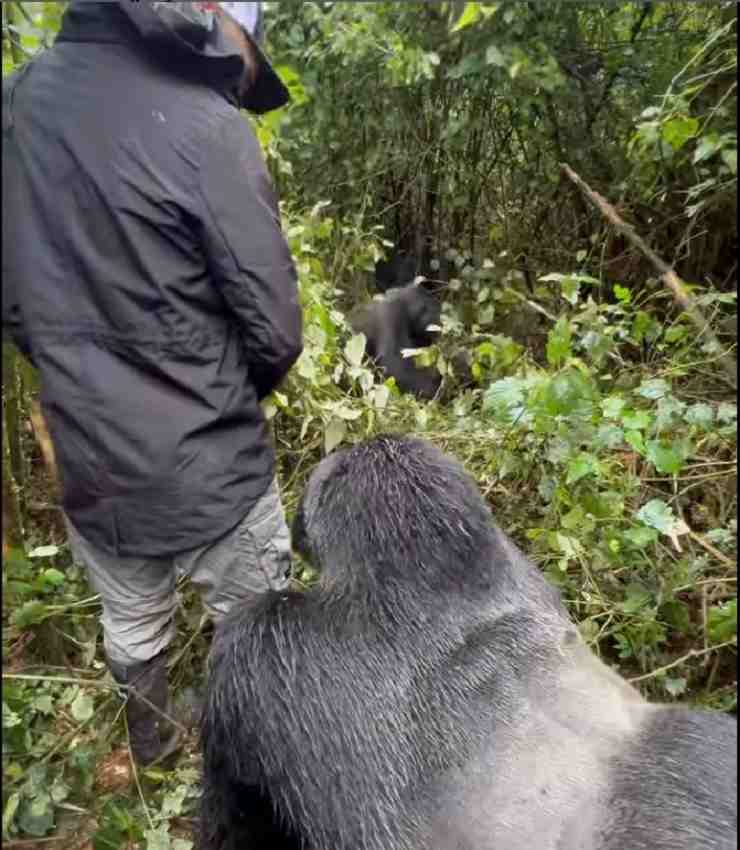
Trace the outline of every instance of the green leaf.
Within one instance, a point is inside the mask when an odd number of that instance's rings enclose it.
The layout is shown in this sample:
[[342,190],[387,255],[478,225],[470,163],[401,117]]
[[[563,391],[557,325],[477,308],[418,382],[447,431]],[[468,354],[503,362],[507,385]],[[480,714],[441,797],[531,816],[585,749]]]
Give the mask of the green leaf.
[[71,704],[70,709],[72,716],[79,722],[83,722],[91,718],[94,712],[94,701],[90,696],[80,691]]
[[32,704],[34,708],[42,714],[51,715],[54,713],[54,702],[50,694],[42,694],[34,699]]
[[666,677],[663,681],[663,686],[668,693],[673,697],[677,697],[686,692],[687,686],[687,680],[682,677]]
[[343,419],[336,418],[332,418],[325,430],[324,437],[324,452],[327,455],[335,448],[342,443],[346,435],[346,425]]
[[665,502],[659,499],[652,499],[641,508],[636,514],[636,518],[648,526],[657,530],[662,533],[667,534],[672,531],[676,523],[676,518],[671,509]]
[[685,412],[685,419],[690,424],[708,430],[714,420],[714,409],[707,403],[700,402],[688,407]]
[[32,836],[43,837],[54,827],[53,804],[50,795],[46,792],[40,791],[37,795],[24,803],[18,822],[22,830]]
[[568,463],[568,469],[566,483],[571,484],[575,483],[584,477],[591,474],[598,473],[600,466],[597,459],[592,455],[586,453],[582,453]]
[[624,532],[624,537],[635,546],[639,548],[644,548],[656,542],[659,536],[657,530],[653,528],[645,526],[636,526]]
[[51,568],[44,571],[42,574],[44,582],[53,586],[58,586],[64,583],[65,579],[65,575],[61,571]]
[[506,60],[504,56],[496,45],[490,45],[486,51],[486,63],[501,67],[505,67],[506,63]]
[[651,415],[645,411],[635,411],[629,410],[622,415],[622,423],[624,427],[629,430],[642,430],[648,428],[652,419]]
[[665,341],[669,343],[675,343],[680,341],[688,335],[689,331],[688,327],[682,324],[678,324],[671,327],[665,332],[664,337]]
[[671,599],[660,605],[659,612],[659,616],[667,623],[682,634],[686,634],[690,632],[691,628],[691,620],[687,605],[679,599]]
[[625,442],[636,451],[641,454],[644,453],[645,449],[644,437],[641,431],[633,430],[629,430],[624,433]]
[[542,399],[546,413],[550,416],[564,416],[587,417],[591,416],[598,401],[598,391],[591,380],[578,369],[572,368],[557,374],[545,384]]
[[666,381],[662,379],[650,379],[642,382],[636,390],[637,394],[648,399],[659,399],[669,394],[671,390],[670,384]]
[[511,422],[521,413],[525,395],[525,383],[521,378],[507,377],[494,382],[490,385],[483,398],[483,412],[497,414],[507,421]]
[[3,810],[2,827],[2,832],[3,838],[9,838],[9,827],[13,822],[21,800],[20,792],[14,791],[8,798]]
[[25,627],[42,622],[50,613],[49,607],[39,600],[30,600],[22,605],[22,607],[13,614],[12,619],[14,623],[21,627]]
[[164,824],[153,830],[146,830],[144,834],[146,842],[146,850],[171,850],[171,845],[168,825]]
[[651,603],[651,595],[645,588],[638,584],[632,582],[627,588],[626,592],[627,596],[621,606],[623,611],[628,614],[635,614],[649,607]]
[[615,296],[620,303],[627,304],[631,302],[632,298],[630,289],[622,286],[616,283],[613,288]]
[[687,140],[695,136],[699,128],[699,122],[696,118],[688,116],[678,116],[667,121],[662,125],[661,132],[662,138],[671,145],[674,150],[678,150],[685,144]]
[[561,317],[548,334],[547,351],[547,360],[550,365],[557,367],[567,358],[571,355],[571,345],[572,333],[569,321],[566,317]]
[[676,424],[682,420],[687,405],[674,397],[669,395],[659,399],[657,406],[657,413],[655,421],[655,429],[660,432],[671,429]]
[[55,557],[59,552],[59,547],[55,545],[48,545],[35,548],[28,555],[28,559]]
[[732,599],[728,601],[712,607],[708,610],[707,617],[707,629],[710,640],[714,643],[722,643],[730,640],[737,635],[737,599]]
[[611,450],[621,445],[624,440],[624,431],[615,424],[607,423],[602,423],[598,428],[593,439],[593,448],[598,451],[605,450]]
[[737,174],[737,148],[733,149],[723,149],[721,155],[724,162],[734,176]]
[[359,333],[352,336],[345,346],[344,353],[351,365],[358,367],[362,364],[363,357],[365,352],[367,339],[364,333]]
[[451,27],[450,32],[456,32],[476,22],[480,16],[480,3],[476,2],[466,3],[462,13],[455,24]]
[[695,150],[692,163],[696,164],[711,157],[722,147],[722,143],[716,134],[710,134],[699,142]]
[[646,447],[646,457],[655,467],[658,472],[666,474],[678,474],[684,465],[685,457],[682,445],[678,443],[668,444],[663,441],[657,440],[648,440]]
[[616,396],[611,396],[601,401],[601,408],[606,418],[615,419],[619,418],[622,411],[625,405],[624,399]]
[[737,420],[737,405],[727,402],[721,402],[718,407],[717,412],[717,418],[720,423],[731,423]]

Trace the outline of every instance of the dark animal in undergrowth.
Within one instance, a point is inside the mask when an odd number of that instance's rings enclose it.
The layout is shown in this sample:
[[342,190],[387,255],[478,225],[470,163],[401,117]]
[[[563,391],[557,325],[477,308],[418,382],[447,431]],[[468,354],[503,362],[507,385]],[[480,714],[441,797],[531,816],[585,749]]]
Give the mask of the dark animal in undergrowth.
[[421,398],[433,398],[439,389],[441,377],[437,369],[418,367],[412,357],[402,357],[402,349],[420,348],[433,344],[438,333],[429,329],[430,326],[439,326],[441,322],[441,305],[434,293],[437,289],[437,283],[423,280],[390,292],[383,297],[360,306],[348,318],[354,331],[364,333],[367,339],[366,350],[368,355],[386,375],[394,377],[401,391],[411,393]]
[[[475,484],[460,465],[423,440],[386,435],[329,456],[314,471],[299,505],[293,531],[295,548],[320,569],[319,583],[307,592],[273,593],[233,613],[221,626],[213,647],[204,724],[203,850],[267,847],[280,850],[298,839],[319,850],[728,850],[736,844],[737,726],[734,717],[651,704],[590,652],[560,602],[559,595],[494,522]],[[273,832],[267,840],[254,837],[260,817]]]
[[411,254],[395,249],[388,260],[379,260],[375,266],[375,287],[378,292],[385,292],[391,289],[404,286],[412,282],[417,275],[418,265],[416,257]]

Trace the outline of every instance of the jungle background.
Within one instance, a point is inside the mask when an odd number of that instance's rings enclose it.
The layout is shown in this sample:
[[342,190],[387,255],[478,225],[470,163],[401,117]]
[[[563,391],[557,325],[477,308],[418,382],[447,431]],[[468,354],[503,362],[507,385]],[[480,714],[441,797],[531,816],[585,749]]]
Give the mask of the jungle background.
[[[286,3],[267,4],[268,51],[294,96],[291,105],[254,123],[281,198],[284,226],[297,265],[305,320],[305,351],[288,379],[266,404],[278,447],[281,487],[289,516],[311,467],[328,451],[381,431],[413,431],[457,456],[476,478],[499,523],[558,587],[589,645],[650,699],[736,711],[736,226],[737,96],[736,3],[508,0],[496,3],[384,2]],[[53,453],[38,405],[38,376],[10,344],[3,342],[3,637],[3,839],[7,846],[190,848],[199,756],[194,741],[173,769],[132,770],[119,700],[103,664],[98,602],[66,546]],[[446,282],[440,344],[416,355],[444,374],[442,399],[420,404],[377,375],[363,359],[364,341],[347,326],[348,310],[373,296],[373,264],[396,244],[415,252]],[[2,56],[4,77],[54,40],[65,3],[2,2]],[[183,697],[199,688],[208,647],[199,599],[183,584],[179,639],[171,654],[173,688]],[[461,350],[468,353],[472,384],[461,388],[450,364]],[[296,581],[311,583],[311,570],[297,564]],[[604,199],[600,208],[577,177]]]

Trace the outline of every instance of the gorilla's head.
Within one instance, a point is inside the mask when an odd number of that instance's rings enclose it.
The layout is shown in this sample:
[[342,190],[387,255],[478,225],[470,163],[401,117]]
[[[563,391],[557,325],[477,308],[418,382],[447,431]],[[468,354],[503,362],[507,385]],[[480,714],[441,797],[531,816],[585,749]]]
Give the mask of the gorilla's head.
[[417,347],[423,347],[434,344],[439,336],[438,331],[430,331],[429,326],[441,326],[441,305],[437,295],[438,286],[436,282],[421,279],[399,291],[396,297],[402,301],[410,339],[413,345]]
[[416,588],[438,591],[449,584],[459,587],[467,582],[466,566],[480,563],[493,543],[493,527],[490,512],[475,483],[461,465],[425,441],[403,435],[383,435],[335,453],[320,462],[311,475],[298,507],[292,531],[294,549],[321,571],[321,583],[340,590],[408,582]]

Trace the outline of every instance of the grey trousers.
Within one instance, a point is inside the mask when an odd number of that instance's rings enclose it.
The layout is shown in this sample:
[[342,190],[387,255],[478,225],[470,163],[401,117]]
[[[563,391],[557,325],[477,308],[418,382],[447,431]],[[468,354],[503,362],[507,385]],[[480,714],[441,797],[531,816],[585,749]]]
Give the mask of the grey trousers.
[[166,557],[117,557],[101,551],[84,539],[66,518],[68,536],[74,559],[85,567],[94,590],[101,596],[105,652],[111,661],[128,666],[154,657],[169,645],[175,634],[174,616],[178,602],[176,584],[178,575],[186,575],[201,594],[206,609],[217,623],[240,600],[262,593],[269,589],[281,590],[287,586],[290,564],[290,537],[276,481],[273,481],[267,491],[234,529],[212,543]]

